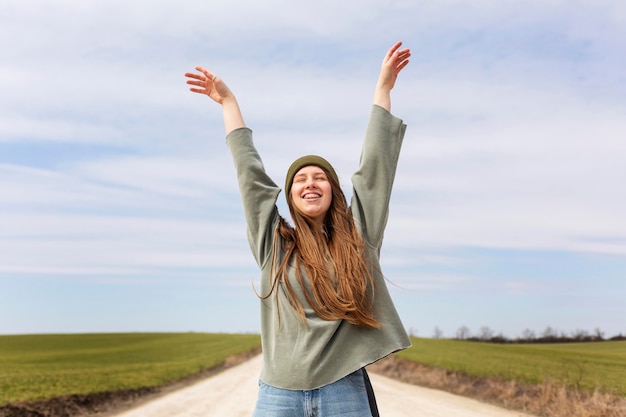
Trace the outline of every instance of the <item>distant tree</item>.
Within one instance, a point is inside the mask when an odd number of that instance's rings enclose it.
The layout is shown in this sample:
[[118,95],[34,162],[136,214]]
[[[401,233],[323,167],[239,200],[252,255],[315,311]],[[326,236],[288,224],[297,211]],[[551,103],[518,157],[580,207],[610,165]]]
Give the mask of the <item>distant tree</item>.
[[494,332],[490,327],[486,326],[482,326],[479,330],[479,339],[485,341],[489,340],[494,336]]
[[470,329],[466,326],[464,325],[457,329],[456,336],[456,338],[460,340],[464,340],[470,337]]
[[550,326],[548,326],[543,332],[541,336],[544,338],[548,339],[557,338],[558,336],[558,331]]
[[511,341],[501,332],[500,332],[496,335],[495,335],[488,340],[492,343],[497,343],[501,344],[510,343]]
[[596,327],[595,330],[595,340],[600,341],[604,340],[604,337],[605,333],[598,327]]
[[443,331],[437,326],[435,326],[433,333],[433,338],[436,339],[441,339],[443,336]]
[[533,330],[526,328],[522,333],[522,339],[524,339],[526,341],[533,341],[536,337],[535,333]]
[[580,329],[578,329],[573,332],[572,333],[572,339],[574,339],[576,341],[584,341],[588,339],[589,337],[589,335],[587,331]]

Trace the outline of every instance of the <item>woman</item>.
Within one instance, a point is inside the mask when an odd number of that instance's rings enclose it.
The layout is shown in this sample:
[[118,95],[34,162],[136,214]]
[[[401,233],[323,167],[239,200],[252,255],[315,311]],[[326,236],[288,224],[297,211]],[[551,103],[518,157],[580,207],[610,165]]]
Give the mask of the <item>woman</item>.
[[359,170],[352,177],[354,193],[349,208],[334,169],[328,161],[316,155],[310,155],[297,159],[288,170],[285,183],[285,192],[294,227],[287,223],[278,213],[276,201],[281,190],[267,175],[252,140],[252,131],[246,127],[235,96],[220,77],[201,67],[196,67],[198,73],[185,73],[191,92],[205,94],[222,106],[227,142],[234,160],[248,228],[248,239],[254,256],[261,270],[261,331],[264,363],[255,413],[255,417],[328,416],[360,417],[378,414],[364,367],[396,351],[409,347],[410,342],[389,295],[379,263],[379,257],[393,180],[406,125],[390,113],[390,93],[400,72],[409,63],[410,51],[397,42],[385,55],[376,87],[371,114],[365,137]]

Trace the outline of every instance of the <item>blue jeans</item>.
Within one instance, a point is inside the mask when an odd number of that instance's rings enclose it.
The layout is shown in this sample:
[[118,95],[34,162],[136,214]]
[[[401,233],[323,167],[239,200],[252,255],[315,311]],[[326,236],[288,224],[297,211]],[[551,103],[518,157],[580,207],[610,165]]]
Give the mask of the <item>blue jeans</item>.
[[359,370],[333,383],[329,384],[318,389],[303,391],[281,389],[259,382],[259,393],[253,417],[362,417],[371,416],[365,384],[363,370]]

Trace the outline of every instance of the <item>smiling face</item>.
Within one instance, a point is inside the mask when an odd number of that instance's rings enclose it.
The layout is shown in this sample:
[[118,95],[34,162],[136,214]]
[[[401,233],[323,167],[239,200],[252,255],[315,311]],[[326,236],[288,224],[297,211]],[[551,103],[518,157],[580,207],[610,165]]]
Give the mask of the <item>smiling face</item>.
[[322,224],[329,209],[332,201],[332,187],[324,170],[316,166],[306,166],[297,171],[294,177],[290,193],[291,199],[295,208],[302,214],[312,219],[318,223]]

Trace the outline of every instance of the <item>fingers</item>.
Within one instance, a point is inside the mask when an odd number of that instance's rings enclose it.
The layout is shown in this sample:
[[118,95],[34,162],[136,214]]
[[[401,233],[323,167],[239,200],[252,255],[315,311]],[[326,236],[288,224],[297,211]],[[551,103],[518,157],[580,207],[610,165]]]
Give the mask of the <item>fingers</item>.
[[409,48],[399,49],[402,45],[401,41],[394,44],[388,51],[386,57],[385,55],[384,64],[389,65],[396,68],[398,72],[408,64],[408,58],[411,56]]
[[205,82],[197,81],[193,81],[189,80],[185,83],[189,85],[194,85],[200,87],[206,87],[206,83]]
[[186,77],[194,79],[199,81],[188,80],[187,83],[190,84],[201,85],[198,83],[205,83],[208,81],[214,82],[217,77],[215,74],[200,66],[197,66],[196,69],[203,74],[192,73],[190,72],[185,73]]
[[185,76],[185,77],[194,79],[198,80],[202,80],[205,78],[204,76],[193,73],[188,72],[184,74]]
[[410,54],[410,49],[406,48],[406,49],[396,51],[397,56],[397,60],[398,59],[402,60],[407,58],[410,57],[411,53]]
[[196,69],[197,70],[203,73],[206,78],[207,79],[214,82],[217,77],[217,75],[204,68],[200,66],[197,66]]
[[194,86],[201,87],[202,88],[190,88],[190,91],[197,92],[201,92],[205,93],[206,91],[206,78],[203,76],[197,74],[191,73],[185,73],[185,77],[189,78],[186,82],[186,84]]
[[200,87],[196,88],[193,87],[189,89],[191,92],[203,94],[210,95],[212,88],[212,83],[215,83],[216,75],[212,73],[208,70],[200,66],[196,66],[195,69],[200,72],[200,74],[196,73],[188,72],[184,74],[188,79],[185,83],[192,86]]
[[398,42],[388,51],[392,53],[387,62],[395,69],[396,73],[399,73],[409,62],[409,58],[411,55],[409,48],[399,49],[403,42]]
[[386,58],[389,59],[393,56],[393,55],[400,47],[402,45],[402,41],[398,41],[389,49]]
[[185,76],[191,79],[186,80],[186,84],[201,87],[206,87],[206,78],[203,76],[198,75],[193,73],[185,73]]
[[396,68],[397,73],[398,73],[405,67],[409,64],[409,60],[407,59],[400,63]]
[[409,57],[411,56],[410,51],[411,50],[405,49],[407,50],[399,51],[395,61],[394,62],[395,65],[398,70],[398,71],[405,67],[409,62]]

